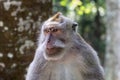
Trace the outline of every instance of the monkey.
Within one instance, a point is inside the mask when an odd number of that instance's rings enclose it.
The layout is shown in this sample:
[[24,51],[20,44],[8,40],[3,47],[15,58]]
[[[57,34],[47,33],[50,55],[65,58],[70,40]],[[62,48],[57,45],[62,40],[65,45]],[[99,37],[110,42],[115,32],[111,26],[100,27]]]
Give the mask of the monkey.
[[26,80],[104,80],[104,71],[100,63],[100,61],[97,55],[97,52],[81,37],[77,30],[78,24],[74,21],[69,18],[64,16],[61,12],[58,12],[58,13],[51,17],[43,23],[40,35],[38,39],[38,46],[36,50],[34,58],[29,67],[28,70],[26,77]]

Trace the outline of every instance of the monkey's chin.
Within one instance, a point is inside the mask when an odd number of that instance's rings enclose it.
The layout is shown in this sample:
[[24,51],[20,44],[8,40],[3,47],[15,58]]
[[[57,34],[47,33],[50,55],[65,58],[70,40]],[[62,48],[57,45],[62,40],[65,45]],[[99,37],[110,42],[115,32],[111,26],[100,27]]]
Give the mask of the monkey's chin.
[[63,48],[52,48],[50,49],[46,49],[46,52],[44,54],[45,59],[48,60],[57,60],[61,59],[61,58],[63,55]]

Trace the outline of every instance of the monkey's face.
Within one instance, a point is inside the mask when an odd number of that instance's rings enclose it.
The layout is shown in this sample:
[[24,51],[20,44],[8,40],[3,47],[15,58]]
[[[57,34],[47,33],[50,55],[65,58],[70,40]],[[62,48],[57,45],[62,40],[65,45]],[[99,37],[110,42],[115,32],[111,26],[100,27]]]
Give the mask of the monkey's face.
[[[61,58],[62,58],[65,53],[65,50],[69,47],[68,43],[69,44],[71,39],[74,39],[70,37],[73,36],[74,31],[75,33],[75,28],[77,25],[71,20],[62,16],[63,15],[58,14],[54,16],[54,17],[47,20],[42,27],[42,31],[40,32],[43,32],[43,36],[45,36],[41,38],[45,38],[46,43],[45,47],[46,45],[44,56],[47,60],[57,60]],[[47,38],[47,42],[46,40]]]
[[45,56],[48,58],[56,58],[61,56],[64,49],[65,49],[66,43],[65,31],[64,30],[60,25],[56,24],[50,24],[52,23],[48,24],[50,23],[46,24],[43,30],[45,38],[46,37],[48,37],[47,40],[45,52]]

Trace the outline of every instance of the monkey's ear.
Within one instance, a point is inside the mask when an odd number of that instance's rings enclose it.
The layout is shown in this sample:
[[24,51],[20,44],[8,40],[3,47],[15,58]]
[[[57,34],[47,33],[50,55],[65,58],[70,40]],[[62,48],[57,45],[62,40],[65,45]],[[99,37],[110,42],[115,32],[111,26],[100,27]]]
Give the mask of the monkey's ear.
[[78,25],[75,21],[72,25],[72,30],[75,31],[76,31],[76,28]]

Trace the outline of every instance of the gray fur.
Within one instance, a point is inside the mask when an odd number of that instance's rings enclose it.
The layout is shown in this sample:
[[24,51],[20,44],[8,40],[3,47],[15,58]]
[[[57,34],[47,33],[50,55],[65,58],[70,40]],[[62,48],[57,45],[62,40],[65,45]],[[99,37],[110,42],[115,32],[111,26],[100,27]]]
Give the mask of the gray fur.
[[[44,30],[41,30],[41,35],[39,41],[39,45],[36,51],[35,56],[31,64],[30,64],[26,78],[26,80],[104,80],[103,75],[104,77],[102,66],[100,64],[97,54],[94,49],[81,38],[77,33],[78,32],[74,32],[67,30],[65,31],[69,31],[67,35],[68,43],[64,46],[65,48],[63,52],[62,53],[63,55],[61,57],[51,58],[46,57],[45,52],[46,45],[47,41],[46,41],[47,39],[44,35],[42,31]],[[64,17],[63,18],[66,23],[66,26],[71,25],[72,21],[69,20]],[[55,43],[61,46],[65,44],[60,45],[60,41],[59,43]],[[71,28],[67,28],[65,29],[69,29]]]

